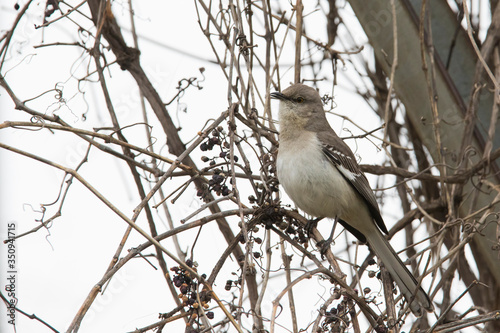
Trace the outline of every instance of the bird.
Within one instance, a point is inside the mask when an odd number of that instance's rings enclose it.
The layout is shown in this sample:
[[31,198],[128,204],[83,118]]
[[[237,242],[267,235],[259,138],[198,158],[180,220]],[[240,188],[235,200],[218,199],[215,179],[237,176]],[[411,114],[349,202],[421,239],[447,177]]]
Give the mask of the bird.
[[[406,267],[382,233],[388,234],[387,229],[374,194],[365,175],[361,170],[351,150],[335,132],[327,121],[321,97],[315,89],[302,83],[295,83],[281,92],[272,92],[269,97],[279,100],[279,145],[276,163],[277,178],[285,191],[296,206],[308,214],[320,218],[331,218],[338,222],[361,242],[366,243],[386,268],[406,299],[413,314],[419,318],[425,311],[433,312],[433,305],[427,294],[418,283],[413,275]],[[333,230],[328,241],[332,242]]]

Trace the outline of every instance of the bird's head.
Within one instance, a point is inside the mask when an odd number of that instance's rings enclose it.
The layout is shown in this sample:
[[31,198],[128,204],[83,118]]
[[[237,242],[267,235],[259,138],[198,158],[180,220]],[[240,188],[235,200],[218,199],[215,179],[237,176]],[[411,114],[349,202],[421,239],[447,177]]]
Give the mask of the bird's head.
[[322,100],[318,92],[313,88],[303,84],[298,83],[291,86],[280,92],[274,92],[270,94],[271,98],[277,99],[280,101],[279,118],[282,128],[285,124],[287,126],[294,125],[294,127],[299,127],[306,128],[308,123],[312,120],[318,118],[326,120],[324,113]]

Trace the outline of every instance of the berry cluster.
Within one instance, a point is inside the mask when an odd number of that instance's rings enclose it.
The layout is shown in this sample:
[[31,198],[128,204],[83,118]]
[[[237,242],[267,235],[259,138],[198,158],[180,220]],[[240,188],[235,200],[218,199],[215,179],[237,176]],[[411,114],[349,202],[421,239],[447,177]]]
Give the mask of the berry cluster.
[[[189,308],[192,312],[191,318],[195,321],[198,316],[198,310],[201,305],[205,310],[209,307],[208,303],[211,299],[208,293],[202,291],[199,295],[196,291],[198,284],[197,280],[190,276],[190,272],[181,267],[175,266],[169,269],[174,272],[173,281],[174,285],[179,289],[180,293],[178,296],[183,302],[184,306]],[[197,270],[191,259],[186,260],[186,265],[193,269],[195,271]],[[214,313],[210,311],[205,313],[209,319],[214,319]],[[201,277],[205,279],[207,275],[203,274]]]
[[305,247],[309,246],[308,245],[308,240],[307,231],[301,223],[294,219],[290,217],[285,215],[284,208],[279,206],[278,204],[270,201],[264,203],[259,212],[260,223],[263,224],[266,229],[270,229],[273,225],[286,233],[293,239]]
[[[257,186],[256,196],[254,195],[250,195],[249,194],[248,199],[251,204],[254,204],[259,205],[260,203],[270,199],[272,191],[273,192],[278,192],[279,190],[278,186],[278,182],[276,178],[271,178],[267,183],[267,188],[263,183],[259,182],[255,182],[256,188]],[[270,192],[266,190],[269,188]]]
[[[229,158],[229,148],[230,146],[222,126],[219,126],[211,132],[211,136],[207,138],[206,142],[201,143],[200,148],[203,151],[212,151],[217,145],[220,151],[219,154],[212,157],[202,156],[201,159],[204,162],[209,163],[209,167],[204,170],[207,171],[212,168],[214,168],[212,177],[209,181],[207,186],[198,190],[197,196],[205,199],[208,193],[213,191],[219,196],[227,196],[232,192],[227,185],[229,175],[224,171],[223,166],[220,168],[215,167],[218,162],[223,165],[230,163]],[[238,157],[234,155],[234,161],[238,163]]]
[[333,292],[334,299],[343,299],[337,305],[331,308],[325,314],[325,318],[321,326],[321,332],[333,332],[342,331],[349,326],[351,320],[349,316],[349,304],[350,297],[344,294],[342,298],[342,293],[339,288],[335,288]]
[[302,224],[293,219],[289,217],[285,217],[283,221],[277,226],[283,230],[293,238],[293,239],[307,248],[308,244],[308,238],[307,233],[305,229]]
[[[226,184],[228,177],[220,168],[215,168],[213,172],[212,178],[208,181],[208,185],[206,185],[202,188],[198,189],[197,196],[205,200],[209,192],[215,192],[219,196],[228,196],[231,192]],[[231,183],[230,179],[228,183]]]
[[[206,142],[204,142],[200,145],[200,149],[203,151],[213,150],[211,149],[213,149],[215,145],[220,145],[221,141],[220,141],[219,137],[214,135],[215,136],[210,137]],[[213,133],[218,133],[215,129]]]
[[239,285],[241,285],[241,277],[237,280],[227,280],[226,282],[225,289],[226,291],[230,291],[233,286],[236,287]]
[[217,195],[221,195],[226,196],[230,194],[230,191],[228,187],[225,183],[227,179],[227,176],[222,173],[222,170],[218,169],[214,169],[214,174],[208,183],[210,192],[211,191],[215,191]]

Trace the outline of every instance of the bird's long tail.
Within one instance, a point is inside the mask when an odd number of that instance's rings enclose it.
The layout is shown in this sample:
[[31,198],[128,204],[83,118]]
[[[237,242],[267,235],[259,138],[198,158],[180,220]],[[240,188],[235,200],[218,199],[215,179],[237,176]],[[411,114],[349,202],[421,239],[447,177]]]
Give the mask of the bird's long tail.
[[430,312],[433,312],[433,306],[426,292],[420,287],[417,288],[418,284],[415,278],[403,263],[392,247],[379,230],[377,230],[366,237],[370,247],[384,264],[386,268],[398,286],[408,302],[411,301],[410,308],[413,313],[418,317],[422,316],[423,312],[422,308]]

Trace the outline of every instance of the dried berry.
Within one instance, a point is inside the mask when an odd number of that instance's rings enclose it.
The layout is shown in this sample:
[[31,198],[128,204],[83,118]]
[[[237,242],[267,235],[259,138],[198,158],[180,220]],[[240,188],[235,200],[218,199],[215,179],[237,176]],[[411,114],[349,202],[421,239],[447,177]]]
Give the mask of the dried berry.
[[288,223],[284,221],[281,221],[278,226],[280,228],[278,229],[284,230],[288,228]]
[[185,283],[183,283],[180,287],[179,289],[182,294],[186,294],[189,290],[188,285]]
[[226,281],[225,290],[228,291],[230,290],[232,286],[232,281],[230,280],[228,280]]
[[245,244],[245,239],[243,235],[240,235],[239,237],[239,241],[241,244]]

